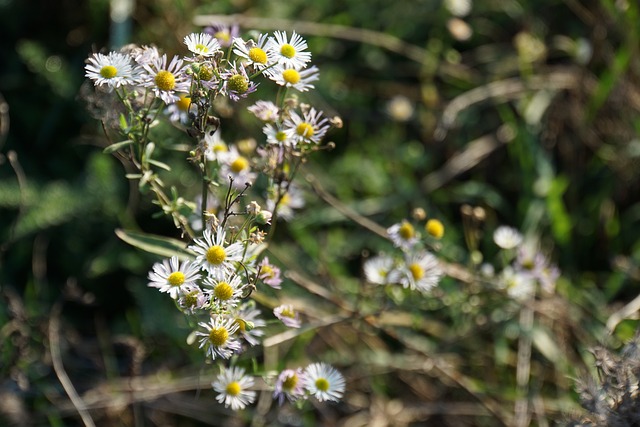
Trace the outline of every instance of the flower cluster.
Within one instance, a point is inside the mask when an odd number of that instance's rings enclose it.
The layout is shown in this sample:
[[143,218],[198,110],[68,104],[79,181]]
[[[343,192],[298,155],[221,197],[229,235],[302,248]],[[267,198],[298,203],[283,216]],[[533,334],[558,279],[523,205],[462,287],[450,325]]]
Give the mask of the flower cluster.
[[[286,401],[294,402],[312,397],[320,401],[339,401],[345,390],[345,380],[341,373],[331,366],[325,363],[313,363],[305,368],[285,369],[278,375],[274,385],[273,397],[282,405]],[[245,369],[238,367],[232,367],[223,370],[212,384],[213,389],[218,393],[217,400],[233,410],[243,409],[255,400],[256,392],[250,388],[255,384],[254,378],[246,374]]]
[[[539,248],[535,240],[526,238],[516,229],[508,226],[500,226],[494,231],[493,240],[498,247],[503,251],[503,259],[506,265],[498,275],[497,286],[508,294],[513,299],[519,301],[525,300],[535,294],[539,286],[541,291],[549,294],[554,292],[556,280],[559,276],[559,270],[555,265],[551,264],[548,258]],[[485,265],[483,270],[487,276],[491,277],[495,275],[493,266]]]
[[[375,284],[386,285],[399,284],[406,288],[419,291],[423,293],[427,293],[437,286],[443,274],[442,269],[436,257],[427,247],[429,241],[422,238],[415,225],[406,219],[387,228],[387,235],[395,247],[400,249],[400,256],[393,256],[382,253],[367,260],[364,265],[364,273],[367,280]],[[438,219],[429,219],[424,226],[429,239],[439,240],[444,234],[444,226]]]
[[[131,162],[138,173],[129,174],[128,178],[139,180],[140,189],[150,189],[156,196],[156,202],[190,240],[185,250],[155,264],[148,275],[148,285],[169,296],[194,327],[192,335],[209,360],[219,362],[241,354],[249,347],[258,345],[266,333],[267,322],[250,296],[256,289],[281,290],[283,281],[280,269],[264,253],[278,219],[290,220],[304,204],[304,192],[293,180],[309,153],[332,146],[322,142],[330,128],[341,125],[340,118],[326,118],[321,110],[297,100],[300,93],[309,91],[319,76],[318,68],[312,65],[307,43],[300,34],[280,31],[251,38],[241,38],[237,29],[213,25],[202,32],[189,34],[183,40],[189,55],[167,55],[154,46],[127,46],[118,51],[92,54],[87,60],[86,75],[96,88],[120,102],[118,124],[110,123],[126,140],[111,145],[105,150]],[[197,194],[181,197],[173,186],[168,192],[159,173],[171,172],[171,168],[160,160],[156,144],[151,141],[152,129],[164,117],[192,139],[187,158],[202,177],[202,185]],[[312,364],[304,370],[284,371],[274,385],[276,398],[294,400],[312,395],[321,400],[339,400],[344,390],[344,377],[333,368],[324,364]],[[261,124],[263,134],[259,141],[249,138],[232,143],[225,142],[219,110],[220,99],[234,105],[249,97],[256,96],[261,79],[279,89],[275,102],[258,98],[246,108]],[[236,411],[254,401],[253,381],[242,368],[235,366],[224,370],[212,385],[219,394],[218,400]],[[302,324],[300,313],[291,304],[273,308],[273,317],[287,327],[300,328]],[[256,199],[247,204],[242,202],[251,194]]]

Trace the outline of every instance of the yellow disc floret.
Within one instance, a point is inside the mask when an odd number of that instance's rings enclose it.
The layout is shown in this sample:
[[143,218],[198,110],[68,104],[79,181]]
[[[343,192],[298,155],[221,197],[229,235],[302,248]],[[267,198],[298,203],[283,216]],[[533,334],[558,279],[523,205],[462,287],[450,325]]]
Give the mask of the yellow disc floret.
[[190,106],[191,104],[191,100],[189,96],[187,95],[182,94],[181,96],[180,94],[180,99],[175,103],[179,110],[182,111],[189,111]]
[[281,315],[285,317],[294,318],[295,318],[295,311],[292,309],[288,308],[284,308],[281,312]]
[[287,58],[292,58],[295,56],[296,52],[295,48],[290,44],[284,44],[281,46],[280,53],[281,55]]
[[198,72],[197,76],[199,80],[204,81],[209,81],[214,77],[213,68],[213,67],[207,64],[201,66]]
[[241,391],[241,387],[239,383],[234,381],[235,382],[230,382],[226,387],[226,393],[231,396],[235,396],[239,395]]
[[215,286],[214,293],[219,300],[226,301],[232,298],[233,294],[233,287],[229,283],[225,282],[220,282]]
[[299,82],[301,78],[300,74],[297,70],[291,69],[287,69],[282,72],[282,76],[285,82],[289,84],[295,85]]
[[312,137],[314,133],[314,129],[312,125],[310,123],[306,122],[302,122],[297,125],[296,129],[296,133],[301,136],[305,138],[310,138]]
[[238,318],[236,318],[234,322],[238,327],[237,333],[239,333],[246,332],[247,326],[247,322],[242,319]]
[[414,228],[409,222],[405,221],[403,221],[399,229],[399,236],[405,240],[409,240],[415,236],[415,232]]
[[287,133],[283,131],[277,131],[275,135],[275,139],[280,142],[282,142],[286,140],[287,138]]
[[408,266],[408,267],[414,280],[419,280],[423,277],[425,273],[423,269],[419,264],[414,263]]
[[249,88],[249,83],[247,79],[243,75],[239,74],[235,74],[228,79],[227,86],[230,91],[233,91],[239,94],[243,94],[247,92]]
[[158,88],[162,90],[169,91],[175,89],[175,76],[170,72],[165,70],[161,70],[156,74],[155,79],[155,83]]
[[238,156],[230,165],[231,170],[236,174],[241,172],[249,167],[249,163],[247,159],[241,156]]
[[425,225],[425,228],[428,234],[429,234],[435,238],[438,239],[442,238],[444,234],[444,226],[440,220],[434,219],[429,219]]
[[103,78],[110,79],[116,76],[117,74],[117,68],[111,65],[107,65],[103,67],[102,67],[100,71],[100,74]]
[[256,47],[249,49],[248,56],[254,63],[265,64],[267,63],[267,56],[264,50],[260,48]]
[[181,286],[185,281],[185,275],[181,272],[179,271],[171,273],[168,277],[167,280],[171,286]]
[[230,41],[231,37],[230,33],[227,31],[219,31],[214,34],[214,36],[215,38],[225,43],[227,43]]
[[318,390],[325,392],[329,390],[329,385],[330,387],[329,381],[324,378],[319,378],[315,381],[315,385]]
[[214,265],[218,265],[222,264],[226,257],[226,253],[223,247],[217,245],[209,248],[206,253],[206,259],[209,263]]
[[218,347],[224,345],[227,341],[229,337],[229,334],[226,328],[222,327],[212,328],[209,334],[209,340],[211,344]]
[[282,388],[286,390],[293,390],[296,386],[298,382],[298,377],[296,373],[293,373],[285,379],[282,384]]
[[209,48],[206,46],[202,44],[196,44],[194,47],[196,51],[200,52],[201,53],[207,53],[209,52]]

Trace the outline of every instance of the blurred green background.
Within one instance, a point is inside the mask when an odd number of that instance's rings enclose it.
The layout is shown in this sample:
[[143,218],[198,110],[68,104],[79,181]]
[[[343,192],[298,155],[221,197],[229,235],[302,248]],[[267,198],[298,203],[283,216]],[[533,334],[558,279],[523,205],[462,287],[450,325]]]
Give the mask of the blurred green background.
[[[92,53],[127,43],[154,44],[171,53],[186,53],[180,42],[209,14],[243,14],[243,31],[297,30],[306,37],[322,78],[307,99],[330,116],[340,115],[346,126],[329,134],[337,148],[316,154],[303,171],[344,206],[386,228],[420,208],[444,222],[447,230],[439,253],[453,264],[475,270],[469,251],[479,249],[488,261],[496,252],[490,232],[503,223],[540,236],[543,246],[562,272],[556,298],[535,308],[544,337],[534,341],[530,401],[541,405],[529,418],[532,425],[550,425],[579,410],[572,379],[591,369],[588,348],[602,341],[615,348],[634,334],[636,320],[623,320],[609,336],[604,328],[608,317],[638,295],[639,257],[640,78],[638,4],[632,1],[429,0],[313,2],[139,0],[121,23],[112,11],[127,1],[0,1],[0,307],[0,425],[82,425],[61,384],[50,353],[53,339],[75,388],[89,401],[96,425],[220,425],[224,422],[280,425],[502,425],[510,423],[515,397],[518,309],[454,278],[445,280],[438,294],[416,300],[364,286],[360,278],[363,258],[391,247],[388,242],[340,213],[306,184],[309,195],[304,215],[279,228],[274,254],[282,265],[322,283],[328,293],[356,305],[365,300],[360,312],[378,316],[381,309],[393,312],[382,326],[359,319],[304,333],[280,352],[293,360],[329,360],[347,375],[348,393],[342,405],[262,411],[263,421],[252,420],[252,410],[235,418],[218,407],[209,388],[210,378],[199,352],[185,345],[186,326],[170,302],[146,287],[146,274],[158,257],[138,251],[117,238],[113,230],[121,228],[179,237],[169,218],[154,218],[155,207],[124,178],[124,168],[114,157],[101,153],[106,142],[99,122],[91,116],[92,100],[84,79],[84,60]],[[109,391],[107,385],[132,375],[155,381],[148,396],[135,398]],[[228,118],[228,138],[259,137],[259,127],[240,112]],[[482,219],[470,221],[460,210],[465,205],[482,208]],[[290,282],[291,291],[312,301],[309,293]],[[431,367],[420,365],[416,353],[430,361]],[[478,238],[474,246],[467,247],[470,232]],[[167,138],[181,138],[179,132],[167,130]]]

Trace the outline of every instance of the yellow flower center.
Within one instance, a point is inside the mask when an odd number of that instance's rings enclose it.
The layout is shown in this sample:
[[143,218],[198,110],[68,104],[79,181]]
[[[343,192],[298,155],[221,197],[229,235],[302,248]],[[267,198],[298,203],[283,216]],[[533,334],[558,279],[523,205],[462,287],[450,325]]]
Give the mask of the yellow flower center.
[[413,263],[408,267],[414,280],[419,280],[423,277],[425,272],[424,271],[421,267],[421,266],[415,263]]
[[202,44],[196,44],[194,47],[197,52],[203,53],[207,53],[209,52],[209,48],[206,46]]
[[246,332],[246,322],[242,319],[238,318],[236,319],[235,320],[235,324],[239,325],[238,326],[238,333]]
[[267,60],[267,56],[264,50],[260,48],[256,47],[250,49],[248,53],[248,57],[255,63],[264,64],[266,64]]
[[231,163],[230,167],[233,172],[237,174],[246,169],[249,167],[249,163],[247,159],[241,156],[239,156]]
[[227,152],[228,150],[228,149],[225,144],[218,143],[212,147],[212,150],[215,152]]
[[175,76],[170,72],[165,70],[161,70],[156,74],[155,79],[155,83],[158,88],[162,90],[169,91],[175,89]]
[[282,316],[291,318],[295,318],[295,311],[292,309],[288,308],[284,308],[281,313]]
[[224,42],[229,42],[230,40],[230,33],[226,31],[219,31],[214,34],[214,37]]
[[314,129],[312,125],[310,123],[306,122],[301,122],[303,123],[298,124],[296,128],[296,133],[301,136],[305,138],[310,138],[312,137],[314,133]]
[[217,245],[209,248],[206,253],[206,260],[211,264],[216,265],[220,265],[224,261],[226,257],[226,253],[223,247]]
[[220,347],[226,343],[229,336],[227,329],[223,327],[217,328],[212,328],[209,334],[209,340],[213,346]]
[[185,280],[185,275],[181,272],[179,271],[171,273],[168,277],[167,280],[171,286],[179,286],[183,284]]
[[200,67],[200,68],[197,76],[199,80],[206,81],[210,81],[213,77],[214,76],[213,69],[210,65],[204,65]]
[[282,131],[278,131],[275,135],[275,139],[280,142],[282,142],[286,140],[287,139],[287,135],[286,132]]
[[225,282],[219,282],[216,286],[214,290],[214,294],[219,300],[226,301],[232,298],[233,294],[233,289],[231,285],[229,283]]
[[177,102],[176,100],[176,105],[180,111],[189,111],[189,109],[191,104],[191,100],[189,96],[187,95],[182,94],[181,96],[180,94],[180,98]]
[[197,305],[198,299],[197,300],[198,292],[194,291],[189,293],[184,296],[184,305],[187,307],[193,307]]
[[110,79],[116,76],[117,74],[117,68],[111,65],[107,65],[107,66],[102,67],[100,71],[100,74],[103,78]]
[[298,382],[298,377],[296,373],[293,373],[284,380],[282,384],[282,388],[288,390],[293,390],[296,386]]
[[324,378],[319,378],[315,381],[315,385],[318,390],[325,392],[329,390],[329,386],[330,386],[329,382]]
[[278,206],[285,206],[289,205],[290,201],[290,197],[288,193],[285,193],[281,198],[279,204],[278,202]]
[[235,382],[230,382],[226,387],[226,393],[231,396],[235,396],[239,395],[241,391],[241,387],[239,383],[234,381]]
[[293,69],[287,69],[282,72],[282,76],[285,82],[294,85],[298,83],[300,81],[301,77],[298,71],[297,71]]
[[265,278],[273,278],[274,276],[274,272],[272,268],[268,265],[263,265],[260,270],[261,274],[262,275],[267,277]]
[[228,89],[237,93],[242,94],[246,93],[249,87],[249,82],[244,76],[239,74],[236,74],[229,78],[227,83]]
[[409,240],[415,236],[415,231],[413,226],[409,223],[405,221],[404,221],[400,227],[399,230],[399,236],[405,240]]
[[425,228],[428,234],[429,234],[435,238],[438,239],[442,238],[444,234],[444,226],[441,221],[435,219],[431,219],[425,224]]
[[281,47],[280,51],[281,55],[286,57],[287,58],[292,58],[295,56],[296,52],[295,48],[290,44],[283,44]]

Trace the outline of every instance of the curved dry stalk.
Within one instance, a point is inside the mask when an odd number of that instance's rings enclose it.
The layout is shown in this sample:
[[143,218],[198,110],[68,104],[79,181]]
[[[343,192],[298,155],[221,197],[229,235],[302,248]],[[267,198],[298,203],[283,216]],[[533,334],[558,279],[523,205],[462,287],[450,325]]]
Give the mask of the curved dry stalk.
[[53,366],[56,374],[65,391],[69,397],[76,411],[77,411],[86,427],[95,427],[93,420],[82,398],[79,396],[65,370],[62,360],[60,349],[59,327],[62,308],[62,304],[58,302],[52,307],[49,325],[49,329],[48,333],[49,337],[50,352]]
[[295,29],[295,31],[304,34],[329,38],[337,38],[377,46],[406,57],[419,63],[423,63],[428,56],[428,52],[420,47],[406,42],[392,35],[372,30],[341,25],[268,17],[255,17],[238,14],[232,15],[199,15],[194,17],[194,24],[202,27],[216,23],[222,23],[228,25],[237,24],[249,28],[273,30],[287,28]]
[[[562,90],[584,88],[589,92],[595,88],[597,83],[594,77],[584,73],[584,71],[567,68],[550,72],[546,74],[535,75],[525,79],[519,78],[510,78],[489,83],[470,90],[458,96],[449,102],[442,113],[440,122],[434,133],[435,137],[440,140],[444,139],[449,129],[454,126],[457,116],[464,110],[475,104],[491,99],[500,99],[504,101],[518,98],[533,91],[544,90]],[[636,109],[640,109],[640,98],[629,93],[630,101]]]

